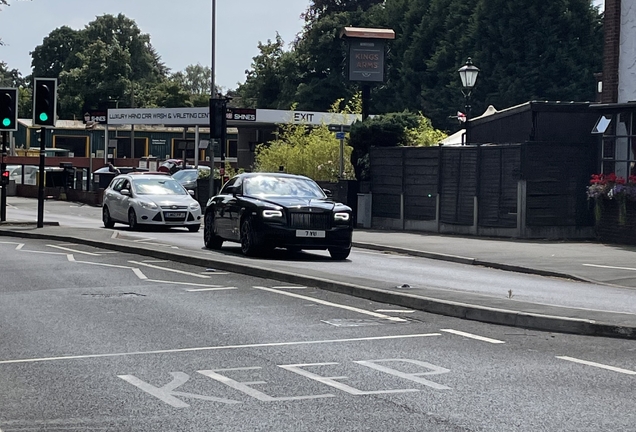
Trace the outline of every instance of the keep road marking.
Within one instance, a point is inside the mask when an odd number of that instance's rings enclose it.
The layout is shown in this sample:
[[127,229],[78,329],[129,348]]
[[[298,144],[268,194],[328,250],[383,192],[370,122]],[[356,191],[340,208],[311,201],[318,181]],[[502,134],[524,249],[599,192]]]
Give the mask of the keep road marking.
[[635,371],[628,370],[598,363],[588,361],[574,358],[566,356],[556,356],[556,358],[572,362],[586,365],[604,369],[610,370],[612,371],[630,375],[636,375]]
[[188,348],[118,353],[66,356],[37,358],[8,360],[0,361],[0,365],[6,364],[46,362],[65,360],[73,360],[97,358],[107,358],[129,356],[194,352],[240,349],[259,348],[286,346],[294,346],[319,344],[340,343],[370,341],[385,340],[408,339],[437,336],[441,336],[440,332],[423,334],[398,335],[357,338],[304,341],[280,342],[251,344]]
[[441,329],[439,330],[448,333],[454,334],[465,337],[490,343],[495,344],[504,344],[505,342],[503,341],[489,338],[480,336],[465,332],[449,329]]
[[408,321],[401,318],[394,317],[353,307],[330,302],[318,299],[311,297],[289,292],[282,291],[270,288],[258,286],[254,286],[253,288],[261,290],[275,293],[305,300],[328,306],[339,308],[359,313],[364,314],[391,321],[400,322],[406,322]]

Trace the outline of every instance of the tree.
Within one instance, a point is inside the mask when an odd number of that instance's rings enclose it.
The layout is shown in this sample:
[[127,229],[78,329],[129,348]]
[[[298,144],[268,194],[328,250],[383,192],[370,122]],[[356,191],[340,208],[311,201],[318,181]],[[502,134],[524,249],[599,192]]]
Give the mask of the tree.
[[282,95],[292,93],[289,89],[293,87],[296,73],[292,58],[294,57],[293,53],[284,51],[284,42],[278,33],[274,41],[269,40],[264,44],[259,41],[258,46],[260,54],[253,57],[252,70],[246,70],[246,82],[238,86],[237,93],[241,98],[244,107],[268,109],[289,108],[294,101]]
[[[338,180],[340,168],[340,142],[328,128],[326,124],[315,126],[300,124],[287,124],[279,126],[279,134],[277,139],[267,144],[260,144],[256,150],[255,171],[277,171],[282,165],[288,173],[305,175],[315,180],[334,182]],[[344,102],[343,98],[334,102],[330,110],[334,115],[336,123],[339,115],[350,114],[355,110],[359,110],[360,106],[359,94],[341,108],[339,108]],[[344,146],[344,164],[343,179],[354,179],[354,170],[350,162],[352,147]]]
[[305,23],[303,30],[288,52],[278,47],[274,58],[286,61],[270,62],[266,73],[262,73],[255,68],[266,62],[255,62],[246,82],[254,100],[258,100],[259,90],[273,89],[266,99],[267,107],[289,107],[295,102],[300,110],[326,110],[331,100],[355,92],[358,85],[346,80],[346,52],[338,33],[345,26],[390,28],[396,31],[396,39],[388,43],[386,82],[373,85],[370,112],[377,114],[407,110],[424,113],[438,129],[458,130],[458,123],[448,117],[464,106],[457,69],[470,57],[482,71],[472,97],[473,114],[477,115],[491,104],[501,109],[537,98],[556,100],[593,100],[595,88],[593,73],[601,71],[603,43],[601,13],[587,0],[561,0],[550,2],[549,6],[542,0],[395,0],[377,1],[313,0],[303,16]]
[[170,80],[180,85],[192,95],[209,95],[211,88],[211,68],[206,66],[205,67],[200,64],[192,65],[187,66],[185,70],[181,72],[177,72],[170,76]]
[[58,111],[60,118],[72,118],[82,116],[87,109],[106,108],[109,100],[119,100],[122,106],[157,106],[157,100],[152,97],[169,100],[168,95],[159,95],[161,89],[173,91],[167,86],[155,88],[167,80],[168,71],[150,42],[150,36],[142,33],[133,20],[119,14],[118,16],[106,15],[98,17],[81,30],[74,30],[67,27],[61,27],[52,31],[32,53],[32,64],[35,76],[59,77],[59,96]]
[[80,31],[74,30],[67,26],[63,26],[52,31],[49,35],[44,38],[43,43],[35,48],[30,54],[32,58],[31,66],[35,77],[48,77],[53,78],[58,77],[65,69],[69,70],[75,67],[81,66],[80,61],[77,54],[82,52],[88,44],[85,35]]
[[356,179],[365,181],[368,177],[368,155],[372,147],[417,146],[427,146],[436,145],[447,136],[444,132],[434,129],[430,120],[422,115],[405,111],[397,113],[390,113],[369,118],[362,122],[357,122],[352,125],[349,144],[352,148],[351,157],[351,163],[355,169]]

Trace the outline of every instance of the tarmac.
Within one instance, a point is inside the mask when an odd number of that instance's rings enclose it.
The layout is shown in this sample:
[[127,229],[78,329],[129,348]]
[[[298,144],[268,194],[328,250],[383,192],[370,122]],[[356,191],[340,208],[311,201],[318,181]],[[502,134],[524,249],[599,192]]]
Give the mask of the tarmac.
[[[457,290],[432,289],[424,287],[407,290],[379,288],[363,284],[353,284],[309,274],[291,273],[241,257],[230,260],[205,249],[163,249],[126,239],[123,231],[94,228],[79,228],[46,221],[42,228],[37,228],[34,221],[12,220],[9,214],[8,222],[0,222],[0,236],[56,240],[88,245],[100,248],[202,266],[297,284],[301,284],[427,312],[490,323],[546,331],[585,335],[636,339],[636,314],[596,309],[594,297],[580,299],[584,307],[571,307],[565,300],[565,294],[554,293],[549,304],[537,302],[516,301]],[[472,237],[414,232],[355,229],[353,237],[354,247],[421,257],[554,278],[561,278],[579,282],[587,288],[592,287],[596,296],[617,295],[636,312],[636,246],[608,245],[590,241],[517,240],[513,239]]]

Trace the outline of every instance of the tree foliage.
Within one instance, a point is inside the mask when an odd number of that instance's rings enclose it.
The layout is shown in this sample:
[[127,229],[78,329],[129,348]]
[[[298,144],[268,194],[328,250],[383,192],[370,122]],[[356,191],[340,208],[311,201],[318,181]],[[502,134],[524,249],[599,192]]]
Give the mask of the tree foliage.
[[[280,167],[284,167],[285,172],[304,175],[319,181],[337,181],[340,173],[340,140],[336,139],[335,134],[328,129],[328,125],[311,126],[304,124],[285,124],[279,126],[278,138],[270,143],[259,145],[256,150],[255,170],[269,172],[278,171]],[[353,99],[346,103],[342,98],[332,104],[330,111],[334,117],[332,123],[337,124],[342,120],[339,116],[350,114],[356,114],[360,107],[360,95],[355,95]],[[344,164],[343,179],[354,179],[354,169],[350,162],[352,150],[348,145],[344,145],[343,152]]]
[[[151,97],[156,95],[160,84],[167,80],[168,69],[161,61],[160,57],[150,42],[150,36],[141,32],[134,20],[120,14],[99,16],[83,29],[77,30],[64,26],[54,30],[31,52],[33,73],[36,77],[59,77],[58,100],[58,111],[60,118],[71,118],[81,116],[86,109],[105,109],[111,101],[118,101],[117,106],[155,106],[158,102]],[[162,95],[165,100],[169,95]]]
[[444,132],[433,128],[431,121],[423,115],[406,111],[386,114],[367,119],[363,122],[357,122],[352,125],[349,144],[352,148],[351,161],[357,180],[368,179],[368,155],[372,147],[417,146],[427,146],[436,145],[447,136]]
[[602,71],[602,15],[590,0],[562,0],[547,2],[540,0],[313,0],[303,15],[305,25],[302,32],[286,52],[281,44],[263,45],[244,83],[236,90],[240,95],[248,97],[259,108],[286,108],[295,103],[302,110],[326,111],[333,99],[349,96],[359,90],[359,83],[348,83],[346,73],[346,44],[338,35],[344,26],[390,28],[396,32],[396,39],[388,43],[386,78],[384,83],[372,85],[370,113],[375,114],[404,111],[421,112],[439,129],[457,130],[460,123],[449,118],[458,110],[464,110],[464,100],[457,71],[470,56],[481,71],[472,99],[473,115],[478,115],[490,104],[500,109],[535,99],[558,100],[593,100],[595,93],[594,73]]

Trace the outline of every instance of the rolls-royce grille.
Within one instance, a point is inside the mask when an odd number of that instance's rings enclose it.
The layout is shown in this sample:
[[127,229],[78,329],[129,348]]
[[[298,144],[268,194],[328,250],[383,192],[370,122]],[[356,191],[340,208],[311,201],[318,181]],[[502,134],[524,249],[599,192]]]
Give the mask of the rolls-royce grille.
[[291,227],[295,229],[324,230],[331,229],[331,213],[291,213]]

